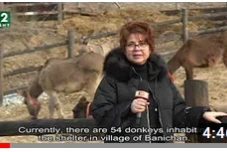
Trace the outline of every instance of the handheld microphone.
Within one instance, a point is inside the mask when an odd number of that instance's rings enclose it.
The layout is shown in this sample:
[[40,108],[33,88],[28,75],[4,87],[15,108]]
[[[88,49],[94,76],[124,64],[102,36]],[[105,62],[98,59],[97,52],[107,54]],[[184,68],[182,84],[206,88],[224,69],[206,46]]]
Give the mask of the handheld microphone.
[[[138,86],[137,90],[135,94],[135,99],[138,98],[142,98],[148,101],[149,99],[149,86],[148,82],[144,81],[140,81],[139,85]],[[137,113],[137,117],[136,122],[138,124],[140,124],[141,114],[142,113]]]

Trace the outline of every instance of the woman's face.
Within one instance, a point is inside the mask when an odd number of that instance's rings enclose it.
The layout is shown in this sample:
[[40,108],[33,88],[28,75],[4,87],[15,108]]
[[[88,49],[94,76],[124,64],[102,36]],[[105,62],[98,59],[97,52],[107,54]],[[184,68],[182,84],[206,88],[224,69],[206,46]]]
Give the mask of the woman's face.
[[135,64],[142,65],[144,64],[149,57],[151,51],[149,46],[148,43],[145,42],[145,36],[139,33],[132,33],[134,34],[130,34],[127,41],[125,51],[126,49],[125,54],[128,60]]

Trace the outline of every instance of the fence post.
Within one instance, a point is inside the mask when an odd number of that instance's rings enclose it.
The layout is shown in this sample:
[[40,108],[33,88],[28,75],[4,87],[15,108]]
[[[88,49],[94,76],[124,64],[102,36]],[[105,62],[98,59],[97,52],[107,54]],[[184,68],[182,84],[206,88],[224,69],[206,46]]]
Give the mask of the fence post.
[[3,81],[3,55],[1,45],[0,46],[0,106],[4,105],[3,104],[3,88],[2,90],[3,83],[2,85]]
[[68,49],[67,58],[71,58],[73,54],[74,46],[75,39],[74,38],[74,32],[71,28],[69,31],[68,29]]
[[58,3],[58,23],[61,24],[63,19],[63,4],[62,3]]
[[183,30],[182,28],[183,32],[183,42],[186,42],[188,39],[188,34],[189,36],[188,31],[188,9],[184,9],[186,8],[182,9],[182,26]]
[[118,2],[114,2],[114,3],[120,10],[121,6]]
[[178,10],[180,9],[180,2],[175,2],[175,9]]
[[[187,105],[192,106],[209,106],[208,95],[208,83],[204,81],[200,80],[185,80],[184,83],[184,94]],[[195,134],[186,134],[186,136],[191,140],[189,141],[193,143],[204,142],[205,139]]]
[[4,3],[2,2],[0,2],[0,10],[5,10],[4,5]]

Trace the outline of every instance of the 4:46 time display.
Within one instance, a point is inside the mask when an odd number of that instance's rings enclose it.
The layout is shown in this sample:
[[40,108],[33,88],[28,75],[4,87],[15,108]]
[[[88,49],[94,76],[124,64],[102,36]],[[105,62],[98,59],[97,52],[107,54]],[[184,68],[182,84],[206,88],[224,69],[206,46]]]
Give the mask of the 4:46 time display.
[[206,127],[204,131],[202,132],[202,136],[206,137],[207,138],[217,138],[215,137],[220,138],[227,138],[227,129],[226,131],[225,127],[220,127],[217,129],[211,129],[211,127]]

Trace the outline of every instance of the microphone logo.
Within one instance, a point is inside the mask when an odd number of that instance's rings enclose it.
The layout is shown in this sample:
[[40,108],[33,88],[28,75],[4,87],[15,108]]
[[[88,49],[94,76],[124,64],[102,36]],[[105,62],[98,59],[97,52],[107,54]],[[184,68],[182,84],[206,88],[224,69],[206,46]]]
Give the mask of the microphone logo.
[[146,100],[150,99],[149,98],[149,93],[145,91],[141,90],[137,90],[139,91],[136,91],[135,96],[135,98],[142,98]]

